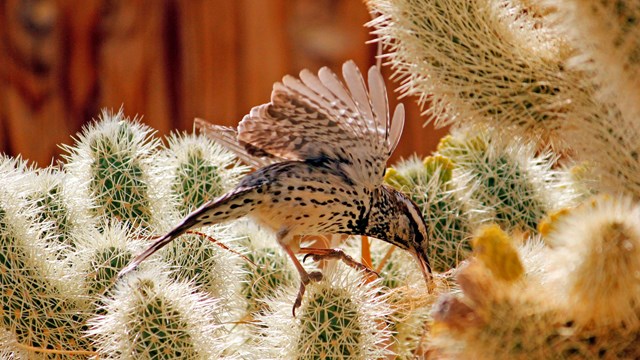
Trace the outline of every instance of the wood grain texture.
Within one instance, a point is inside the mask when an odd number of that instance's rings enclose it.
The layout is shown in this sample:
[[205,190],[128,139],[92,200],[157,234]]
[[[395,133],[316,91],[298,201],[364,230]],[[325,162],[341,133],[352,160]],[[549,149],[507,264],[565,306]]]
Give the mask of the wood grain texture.
[[64,56],[64,35],[59,8],[52,1],[46,1],[30,4],[17,0],[9,0],[2,3],[0,13],[0,38],[2,42],[2,50],[0,54],[0,78],[2,82],[0,118],[4,132],[4,139],[11,148],[12,154],[19,154],[46,166],[57,150],[56,144],[66,140],[72,131],[67,120],[69,116],[67,102],[69,95],[64,86],[65,78],[65,65],[61,60]]
[[237,1],[217,1],[195,0],[193,1],[179,1],[175,3],[177,14],[178,49],[177,53],[179,57],[175,62],[177,74],[175,81],[179,84],[177,96],[179,111],[177,118],[176,127],[191,130],[194,117],[200,117],[230,124],[239,116],[238,101],[239,84],[238,67],[238,22],[239,6]]
[[167,59],[168,53],[166,35],[169,6],[156,6],[163,3],[155,0],[140,0],[134,1],[112,0],[104,10],[100,19],[102,38],[98,52],[98,71],[100,82],[100,104],[110,108],[118,108],[123,105],[127,114],[142,115],[152,123],[153,127],[161,133],[165,133],[173,128],[173,108],[176,102],[172,100],[169,82],[171,68]]
[[[117,109],[123,106],[126,114],[132,117],[138,115],[162,136],[172,130],[192,130],[194,117],[201,117],[222,125],[235,125],[251,107],[268,101],[272,84],[286,74],[297,74],[303,67],[314,70],[327,65],[337,72],[344,61],[352,58],[363,69],[375,62],[376,46],[364,44],[372,38],[364,25],[370,18],[364,3],[354,0],[86,0],[81,3],[71,0],[4,0],[0,5],[0,150],[11,155],[19,154],[41,165],[48,165],[59,153],[58,144],[71,142],[71,136],[105,107]],[[421,128],[424,122],[412,99],[404,99],[408,116],[404,134],[394,157],[406,157],[415,152],[428,155],[444,132]],[[390,90],[397,86],[389,82]]]

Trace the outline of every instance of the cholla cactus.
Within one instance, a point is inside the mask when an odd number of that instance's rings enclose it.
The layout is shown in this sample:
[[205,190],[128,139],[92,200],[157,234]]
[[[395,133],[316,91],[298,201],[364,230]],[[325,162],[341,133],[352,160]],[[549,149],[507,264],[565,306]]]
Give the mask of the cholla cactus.
[[199,291],[206,293],[210,297],[218,299],[218,305],[222,310],[223,321],[238,320],[244,314],[245,300],[241,293],[246,272],[243,266],[244,260],[237,255],[217,245],[214,241],[230,247],[235,238],[227,228],[218,227],[204,229],[197,233],[184,235],[174,241],[161,252],[162,257],[172,270],[170,277],[179,281],[188,281],[197,287]]
[[284,251],[278,246],[274,234],[267,232],[248,220],[242,220],[234,223],[233,232],[239,239],[237,248],[245,254],[257,266],[254,266],[247,262],[243,262],[243,267],[245,271],[245,278],[242,284],[242,293],[247,301],[248,313],[260,312],[265,306],[264,299],[272,297],[284,286],[295,282],[297,278],[297,273]]
[[[387,320],[392,342],[390,348],[399,359],[410,359],[420,355],[426,335],[426,325],[429,319],[429,314],[434,298],[428,295],[419,267],[411,255],[405,252],[396,250],[393,245],[377,240],[371,240],[368,244],[372,262],[372,267],[380,274],[379,286],[386,295],[385,302],[391,307],[392,311]],[[362,252],[363,241],[359,236],[349,237],[345,243],[345,251],[356,259]]]
[[549,30],[539,12],[523,1],[465,0],[424,0],[414,1],[368,0],[372,12],[382,14],[369,24],[387,49],[390,62],[396,76],[402,80],[401,91],[406,94],[418,96],[428,115],[439,125],[462,122],[489,126],[504,133],[513,131],[537,139],[542,129],[548,138],[569,118],[575,108],[592,106],[590,98],[591,87],[585,85],[580,73],[567,71],[563,64],[571,52],[565,50],[566,44]]
[[[639,5],[630,1],[600,2],[510,0],[367,0],[371,9],[381,15],[370,23],[390,53],[385,55],[401,82],[401,93],[417,95],[427,115],[439,125],[457,125],[435,154],[424,161],[412,159],[388,171],[386,181],[415,199],[427,219],[436,287],[429,295],[412,258],[376,240],[367,248],[382,279],[374,281],[338,262],[323,263],[324,280],[309,284],[295,318],[290,315],[299,277],[272,235],[238,222],[184,235],[133,274],[119,280],[115,276],[148,237],[167,229],[176,219],[227,190],[246,169],[204,136],[172,135],[164,149],[148,128],[117,113],[103,112],[101,120],[86,128],[68,152],[62,171],[44,169],[21,187],[26,167],[20,161],[0,160],[0,314],[0,357],[55,358],[73,353],[120,359],[149,358],[219,358],[238,352],[237,357],[287,359],[363,359],[429,357],[497,359],[558,358],[640,358],[640,192],[640,109],[638,91]],[[574,200],[603,190],[628,194],[603,196],[574,208]],[[210,238],[238,249],[257,265],[218,248]],[[469,251],[469,234],[488,221],[497,224],[479,228]],[[70,190],[80,189],[81,202]],[[553,156],[546,148],[564,151]],[[428,313],[437,295],[439,303]],[[349,242],[346,250],[359,248]]]
[[549,6],[554,9],[553,16],[559,30],[570,38],[573,46],[578,50],[578,54],[571,59],[571,65],[593,75],[600,89],[600,94],[605,100],[616,103],[623,114],[630,119],[637,118],[640,113],[640,84],[638,80],[640,76],[640,25],[638,21],[640,17],[640,8],[635,0],[605,1],[589,1],[564,0],[549,2]]
[[[582,3],[571,0],[556,2],[548,1],[549,7],[531,1],[459,0],[434,1],[430,0],[408,1],[368,0],[371,10],[382,15],[370,23],[381,41],[389,50],[388,57],[397,77],[403,80],[401,91],[419,96],[421,104],[429,107],[424,111],[439,125],[454,123],[488,127],[505,137],[521,136],[530,140],[553,145],[591,163],[601,191],[625,191],[637,196],[640,192],[640,163],[637,139],[640,133],[636,120],[640,114],[636,99],[637,45],[637,5],[628,1]],[[573,45],[582,51],[582,67],[567,66],[576,59]],[[604,89],[605,96],[598,96],[598,89]],[[565,34],[575,42],[566,42]]]
[[[610,241],[608,220],[621,221],[637,217],[637,208],[626,200],[619,202],[585,205],[573,213],[562,217],[548,236],[559,240],[551,250],[536,242],[519,252],[527,256],[527,261],[521,262],[508,236],[495,226],[484,228],[474,240],[474,252],[478,256],[457,273],[457,281],[462,291],[461,296],[444,295],[434,309],[433,349],[453,357],[488,359],[518,359],[541,358],[573,359],[596,358],[636,358],[640,353],[637,339],[640,334],[637,303],[638,280],[632,275],[637,262],[636,246],[625,246],[625,241]],[[610,257],[614,253],[622,256],[621,260]],[[592,214],[593,205],[601,208]]]
[[637,197],[640,193],[640,160],[638,156],[640,149],[637,139],[640,135],[640,127],[637,120],[640,115],[640,59],[638,55],[640,51],[640,8],[636,1],[587,1],[564,0],[549,3],[556,11],[553,16],[557,30],[571,39],[578,55],[571,58],[570,64],[573,68],[583,70],[599,89],[598,98],[603,103],[601,113],[577,116],[571,126],[574,133],[568,136],[578,158],[588,160],[594,165],[593,170],[599,179],[598,189],[611,192],[626,191]]
[[556,346],[562,339],[563,322],[559,322],[560,317],[553,305],[553,299],[536,283],[527,281],[523,276],[523,266],[509,237],[494,225],[483,228],[474,239],[474,250],[479,256],[457,273],[457,281],[464,296],[444,295],[434,309],[434,333],[433,343],[437,351],[459,358],[498,359],[554,358],[560,354]]
[[465,259],[470,251],[469,239],[477,221],[477,216],[472,216],[471,212],[474,206],[469,196],[455,188],[452,179],[453,164],[448,158],[441,156],[431,156],[421,161],[415,158],[402,162],[395,167],[388,170],[385,178],[386,182],[409,195],[414,200],[421,210],[427,225],[429,240],[429,258],[433,269],[439,272],[445,272],[457,266],[459,262]]
[[540,288],[523,286],[517,283],[510,283],[494,278],[488,270],[477,262],[466,267],[458,273],[457,280],[464,294],[461,298],[450,295],[443,296],[434,308],[434,323],[432,343],[436,351],[455,358],[498,359],[564,358],[556,345],[563,342],[563,331],[570,331],[557,321],[562,319],[551,305],[548,296]]
[[99,315],[89,321],[91,327],[89,334],[95,342],[101,357],[108,359],[202,359],[219,358],[227,345],[223,330],[219,322],[219,307],[216,301],[196,291],[188,284],[172,282],[163,274],[154,269],[145,272],[132,274],[119,282],[110,298],[104,299],[104,315]]
[[106,296],[117,281],[117,273],[128,264],[135,254],[139,252],[144,246],[142,232],[137,229],[132,229],[112,219],[98,228],[93,227],[84,229],[77,234],[78,248],[71,260],[73,269],[82,279],[83,293],[92,301],[97,304],[102,297]]
[[439,153],[450,158],[456,165],[454,177],[457,186],[463,189],[486,210],[491,220],[509,230],[536,231],[538,224],[548,212],[564,207],[571,203],[576,195],[570,184],[562,182],[568,178],[560,176],[558,171],[552,169],[556,158],[550,153],[545,153],[536,157],[533,144],[516,141],[503,141],[491,138],[486,133],[472,134],[468,132],[458,131],[443,139],[438,148]]
[[85,197],[92,200],[94,215],[103,219],[115,218],[119,220],[129,222],[133,225],[147,228],[154,224],[154,213],[162,213],[163,203],[156,192],[158,188],[156,180],[160,175],[151,173],[153,160],[152,156],[159,146],[159,141],[151,137],[152,131],[147,127],[125,117],[122,110],[115,114],[104,110],[100,120],[85,128],[78,138],[74,147],[66,146],[62,147],[67,151],[65,169],[77,179],[82,179],[80,183],[85,184]]
[[556,282],[558,295],[564,294],[570,314],[577,324],[583,326],[591,325],[634,329],[640,333],[640,244],[640,206],[629,198],[611,197],[599,197],[569,212],[558,218],[545,238],[554,250],[550,258],[552,273],[548,276]]
[[640,146],[637,140],[640,136],[640,126],[637,121],[638,116],[627,116],[618,109],[611,107],[604,110],[600,116],[587,116],[577,117],[571,128],[567,133],[567,137],[572,140],[572,146],[577,159],[589,161],[592,174],[589,176],[598,181],[594,183],[596,191],[615,193],[624,192],[640,197],[640,159],[638,155],[640,151]]
[[390,312],[382,297],[377,293],[381,290],[373,283],[365,284],[364,275],[337,263],[337,268],[331,270],[325,269],[324,274],[325,278],[320,282],[309,284],[304,298],[295,318],[291,317],[291,301],[298,288],[290,287],[277,297],[267,301],[270,310],[259,318],[259,323],[263,328],[263,334],[260,358],[279,359],[378,359],[390,353],[387,349],[389,337],[389,332],[382,321]]
[[178,204],[177,208],[181,216],[184,216],[207,201],[212,200],[223,194],[235,185],[241,175],[247,172],[248,168],[237,163],[234,155],[226,150],[203,135],[180,135],[174,134],[168,138],[168,147],[164,149],[159,159],[159,167],[161,172],[167,174],[168,192],[174,196]]
[[4,158],[0,162],[0,183],[4,184],[0,192],[0,302],[2,306],[2,327],[8,330],[14,335],[17,342],[32,350],[42,350],[46,355],[46,351],[61,353],[92,349],[87,339],[79,336],[82,330],[84,314],[73,281],[66,281],[62,267],[53,261],[55,250],[43,236],[45,230],[40,223],[33,220],[37,218],[35,207],[28,207],[20,196],[20,182],[25,181],[24,168],[20,162]]
[[24,183],[27,199],[36,209],[36,216],[35,221],[44,225],[44,237],[58,245],[62,245],[60,257],[75,247],[74,232],[94,227],[93,218],[89,216],[89,208],[77,191],[78,186],[66,173],[53,167],[29,171],[29,180]]

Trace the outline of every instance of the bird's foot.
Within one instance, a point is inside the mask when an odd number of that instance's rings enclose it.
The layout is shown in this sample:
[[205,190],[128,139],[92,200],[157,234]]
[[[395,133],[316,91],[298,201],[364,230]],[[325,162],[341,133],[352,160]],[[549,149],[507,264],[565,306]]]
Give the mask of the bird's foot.
[[357,261],[352,257],[347,254],[341,249],[309,248],[301,248],[299,253],[304,253],[303,262],[309,257],[314,261],[326,260],[333,259],[338,259],[343,261],[347,265],[357,270],[363,271],[368,275],[374,275],[379,278],[379,275],[376,271]]
[[299,290],[295,301],[293,306],[292,313],[295,318],[296,309],[300,307],[302,302],[303,297],[306,289],[306,285],[307,285],[312,281],[321,281],[323,277],[322,273],[318,271],[313,271],[313,272],[301,274],[301,281]]

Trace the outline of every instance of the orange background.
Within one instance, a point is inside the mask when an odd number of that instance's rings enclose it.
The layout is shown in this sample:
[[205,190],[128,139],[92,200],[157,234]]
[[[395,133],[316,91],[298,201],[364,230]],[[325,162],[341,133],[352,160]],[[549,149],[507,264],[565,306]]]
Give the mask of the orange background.
[[[375,62],[376,46],[365,43],[373,38],[364,24],[371,18],[365,5],[359,0],[171,0],[4,0],[0,5],[0,149],[10,155],[19,154],[41,165],[48,165],[59,153],[58,144],[72,142],[71,136],[106,107],[116,110],[122,106],[128,116],[142,116],[142,120],[163,135],[174,129],[191,130],[194,117],[201,117],[218,124],[235,125],[251,107],[268,101],[272,84],[286,74],[295,74],[304,67],[314,71],[324,65],[338,71],[345,60],[352,59],[363,69]],[[444,132],[422,127],[426,119],[421,116],[412,98],[402,100],[408,106],[407,125],[394,159],[416,153],[428,155]],[[388,82],[390,93],[396,88],[398,83]]]

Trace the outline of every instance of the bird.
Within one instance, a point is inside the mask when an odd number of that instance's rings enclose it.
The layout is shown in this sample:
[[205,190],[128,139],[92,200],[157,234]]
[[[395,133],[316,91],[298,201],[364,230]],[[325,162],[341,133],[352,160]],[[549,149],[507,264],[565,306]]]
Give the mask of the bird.
[[[306,286],[311,282],[323,279],[321,271],[307,272],[295,255],[300,249],[299,236],[338,234],[369,236],[392,244],[411,253],[418,263],[427,284],[427,289],[432,289],[432,271],[427,253],[429,242],[426,223],[418,206],[406,195],[383,183],[387,161],[398,144],[404,124],[404,106],[398,103],[391,117],[385,83],[378,66],[370,67],[367,74],[368,86],[354,61],[346,61],[342,67],[343,81],[328,67],[321,68],[317,75],[306,69],[301,71],[298,78],[288,75],[273,85],[270,102],[253,108],[245,115],[236,128],[212,124],[196,118],[196,125],[203,133],[235,153],[239,159],[256,169],[240,180],[236,187],[220,197],[205,203],[188,215],[174,228],[159,238],[118,273],[123,276],[157,251],[187,231],[248,216],[275,233],[277,241],[294,264],[300,276],[300,287],[293,306],[293,315],[302,302]],[[317,260],[325,257],[340,258],[352,266],[355,262],[339,249],[320,249],[304,248],[307,255]]]

